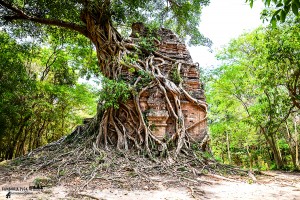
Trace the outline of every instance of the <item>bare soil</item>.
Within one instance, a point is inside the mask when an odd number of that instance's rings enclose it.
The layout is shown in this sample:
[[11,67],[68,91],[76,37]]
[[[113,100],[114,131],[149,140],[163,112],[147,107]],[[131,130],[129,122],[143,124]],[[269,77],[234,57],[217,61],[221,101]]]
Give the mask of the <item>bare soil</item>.
[[[152,200],[156,200],[223,199],[235,200],[233,199],[254,200],[260,199],[269,200],[273,199],[282,200],[300,200],[300,173],[291,172],[273,171],[264,172],[257,175],[233,166],[220,164],[213,159],[204,155],[199,151],[191,151],[183,153],[175,161],[171,157],[152,160],[134,151],[123,152],[117,151],[113,148],[105,150],[95,148],[73,142],[69,145],[54,143],[35,150],[27,155],[13,160],[0,163],[0,200],[5,199],[10,187],[12,200],[29,200],[47,199],[51,200],[64,199],[97,199]],[[30,186],[37,186],[42,185],[44,189],[32,190]]]
[[[81,189],[77,187],[77,183],[81,181],[77,178],[73,178],[56,185],[48,186],[38,191],[23,191],[12,191],[11,199],[15,200],[32,199],[49,199],[53,200],[60,199],[100,199],[115,200],[120,199],[129,200],[133,199],[140,200],[149,200],[151,199],[164,200],[215,199],[223,199],[236,200],[234,199],[253,200],[261,199],[268,200],[274,199],[283,200],[296,200],[300,199],[300,173],[285,172],[277,171],[269,171],[263,173],[263,175],[256,176],[256,182],[248,177],[236,176],[227,176],[227,177],[211,174],[207,174],[192,178],[181,178],[180,180],[175,176],[158,176],[148,177],[148,180],[137,188],[126,188],[126,182],[128,177],[124,177],[123,183],[113,185],[111,181],[100,179],[95,179],[88,186]],[[48,180],[43,174],[33,174],[24,180],[24,176],[20,176],[20,174],[10,174],[10,178],[3,176],[0,179],[0,200],[6,199],[7,187],[23,188],[27,188],[38,180]],[[1,176],[6,174],[2,167]]]

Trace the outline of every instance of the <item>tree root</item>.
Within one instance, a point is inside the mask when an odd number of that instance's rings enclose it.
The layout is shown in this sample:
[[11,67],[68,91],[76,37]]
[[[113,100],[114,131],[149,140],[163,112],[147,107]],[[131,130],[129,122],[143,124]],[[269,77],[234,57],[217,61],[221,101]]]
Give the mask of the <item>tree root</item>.
[[[170,72],[174,69],[180,78],[181,69],[183,65],[194,65],[183,60],[177,60],[169,57],[158,52],[154,52],[146,58],[137,62],[129,63],[124,61],[123,58],[131,54],[141,48],[136,43],[123,42],[123,44],[117,44],[121,47],[118,56],[118,60],[109,64],[110,69],[106,68],[106,73],[110,70],[109,74],[114,74],[113,79],[119,79],[122,72],[132,68],[139,72],[151,75],[151,82],[139,89],[136,88],[143,78],[142,76],[138,76],[133,84],[128,83],[130,88],[132,88],[132,99],[134,107],[128,107],[127,102],[121,104],[119,109],[110,108],[105,111],[99,123],[99,131],[96,142],[97,147],[103,145],[107,148],[108,143],[116,145],[118,150],[124,149],[127,150],[133,146],[141,151],[143,149],[146,151],[149,158],[154,159],[153,152],[159,150],[161,154],[169,156],[169,151],[171,148],[172,144],[176,144],[176,150],[173,157],[177,157],[183,147],[190,147],[189,130],[206,120],[206,116],[202,119],[191,126],[187,127],[184,123],[184,118],[181,106],[181,99],[184,98],[200,108],[206,113],[207,111],[207,104],[194,98],[186,91],[182,85],[182,79],[177,86],[172,80]],[[162,93],[164,97],[170,117],[175,121],[175,132],[168,141],[162,141],[155,136],[152,132],[143,113],[140,103],[141,96],[148,90],[155,87],[159,89]],[[163,74],[160,70],[160,66],[167,66],[171,69],[169,73]],[[121,113],[126,113],[126,121],[120,117]],[[110,42],[115,44],[115,41]],[[118,65],[118,67],[113,66]]]
[[[74,195],[78,194],[83,189],[90,189],[96,187],[98,188],[105,185],[110,188],[128,189],[133,190],[137,189],[140,190],[146,187],[149,189],[159,189],[157,182],[155,177],[161,177],[160,180],[164,187],[168,187],[173,184],[182,187],[191,188],[193,194],[197,199],[202,191],[198,189],[201,184],[206,182],[199,177],[206,176],[216,178],[222,177],[224,180],[235,181],[230,178],[226,178],[226,174],[241,175],[248,178],[248,171],[241,170],[228,165],[223,165],[218,163],[212,159],[201,157],[201,151],[185,150],[187,154],[179,154],[178,159],[170,161],[160,157],[154,158],[159,162],[154,162],[146,156],[148,152],[143,152],[144,154],[138,155],[134,149],[126,151],[119,151],[113,145],[108,145],[106,150],[95,145],[95,137],[91,135],[74,143],[63,142],[49,148],[37,149],[24,157],[18,158],[21,162],[12,160],[7,169],[13,169],[10,174],[16,174],[20,173],[29,178],[38,174],[43,174],[43,176],[50,178],[52,185],[61,184],[69,186],[75,191]],[[0,174],[1,177],[5,177],[5,174]]]

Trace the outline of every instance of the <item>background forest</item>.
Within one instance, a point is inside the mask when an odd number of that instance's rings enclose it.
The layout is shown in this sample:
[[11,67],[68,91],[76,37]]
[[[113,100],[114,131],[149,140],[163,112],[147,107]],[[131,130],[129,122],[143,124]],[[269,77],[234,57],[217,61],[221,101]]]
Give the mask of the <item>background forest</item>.
[[294,22],[286,22],[276,27],[259,28],[250,33],[246,33],[238,38],[233,40],[218,54],[218,58],[223,62],[222,66],[213,70],[206,70],[203,74],[206,91],[207,101],[210,106],[210,132],[212,140],[211,143],[213,153],[217,159],[223,162],[251,168],[257,168],[265,170],[278,168],[283,169],[299,169],[299,153],[300,111],[300,30],[299,21]]
[[1,129],[0,134],[0,160],[21,156],[35,148],[39,147],[56,140],[69,133],[74,129],[76,125],[82,123],[83,118],[93,116],[96,111],[96,90],[89,85],[78,83],[79,77],[89,75],[84,67],[88,64],[90,68],[96,64],[96,60],[88,56],[87,50],[90,45],[85,38],[76,38],[81,40],[82,44],[85,48],[76,45],[70,46],[63,45],[63,41],[57,41],[55,36],[51,36],[47,39],[47,43],[39,43],[39,41],[17,41],[9,36],[5,31],[0,31],[0,125]]

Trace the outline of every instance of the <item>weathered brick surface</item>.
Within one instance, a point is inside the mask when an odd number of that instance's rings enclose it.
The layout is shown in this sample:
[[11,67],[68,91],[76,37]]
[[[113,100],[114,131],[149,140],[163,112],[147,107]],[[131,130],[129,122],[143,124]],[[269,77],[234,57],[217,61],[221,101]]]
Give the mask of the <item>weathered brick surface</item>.
[[[192,59],[187,49],[185,44],[181,43],[179,39],[169,30],[163,29],[158,32],[161,39],[161,43],[158,48],[159,48],[158,52],[179,62],[183,61],[190,64],[182,64],[180,72],[181,77],[183,80],[183,86],[190,95],[195,98],[200,100],[205,101],[204,91],[203,91],[199,77],[199,69],[197,64],[192,64]],[[158,87],[154,87],[143,93],[140,103],[142,110],[146,115],[148,122],[153,134],[162,140],[171,137],[175,131],[175,122],[170,118],[170,114],[167,109],[165,97]],[[204,119],[206,115],[205,111],[187,100],[182,95],[181,100],[181,105],[185,120],[185,124],[188,130],[189,136],[194,140],[201,141],[207,133],[207,123]],[[167,62],[159,67],[162,74],[172,80],[172,68],[170,64],[171,62],[165,61]],[[170,101],[174,105],[171,94],[168,94]],[[154,64],[159,64],[160,61],[156,60]]]

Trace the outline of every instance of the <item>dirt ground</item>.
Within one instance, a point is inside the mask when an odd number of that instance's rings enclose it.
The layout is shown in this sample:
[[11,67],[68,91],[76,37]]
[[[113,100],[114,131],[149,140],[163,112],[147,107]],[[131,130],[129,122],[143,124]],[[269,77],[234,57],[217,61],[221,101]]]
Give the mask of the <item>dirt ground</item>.
[[0,200],[6,199],[7,187],[15,187],[12,191],[10,199],[14,200],[33,199],[47,199],[51,200],[64,199],[100,199],[115,200],[119,199],[130,200],[179,200],[202,199],[224,199],[233,200],[237,199],[250,200],[262,199],[267,200],[275,199],[280,200],[296,200],[300,199],[300,173],[283,172],[277,171],[271,172],[264,172],[264,175],[256,176],[257,181],[247,178],[242,178],[238,176],[225,178],[217,175],[208,174],[192,179],[187,178],[180,180],[186,182],[185,187],[182,187],[182,184],[177,184],[177,179],[172,180],[171,176],[165,177],[150,177],[149,181],[149,185],[154,184],[156,189],[153,189],[146,185],[138,190],[133,190],[130,188],[117,188],[108,184],[103,180],[99,180],[84,189],[75,189],[76,179],[59,185],[46,187],[41,190],[36,190],[32,191],[28,189],[37,179],[42,179],[43,174],[34,174],[26,179],[17,176],[9,181],[0,176]]

